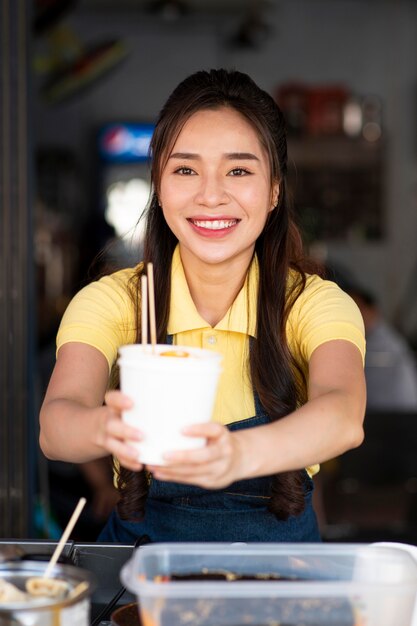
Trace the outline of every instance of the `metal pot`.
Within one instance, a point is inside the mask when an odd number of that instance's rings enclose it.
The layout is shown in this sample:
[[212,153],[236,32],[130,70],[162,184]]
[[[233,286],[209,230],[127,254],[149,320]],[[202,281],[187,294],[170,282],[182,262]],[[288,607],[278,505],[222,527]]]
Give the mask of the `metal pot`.
[[[69,596],[64,599],[35,599],[25,603],[0,604],[0,626],[88,626],[90,622],[91,595],[95,587],[95,582],[90,572],[74,566],[57,564],[52,570],[51,577],[63,580],[68,583],[70,590]],[[32,577],[42,577],[48,563],[35,561],[0,562],[0,577],[24,591],[26,580]]]

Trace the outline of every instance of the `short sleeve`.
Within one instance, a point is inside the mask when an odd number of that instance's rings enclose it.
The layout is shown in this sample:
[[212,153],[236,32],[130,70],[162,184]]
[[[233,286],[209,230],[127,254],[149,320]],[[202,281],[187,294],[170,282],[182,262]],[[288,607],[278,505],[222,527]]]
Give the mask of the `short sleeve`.
[[363,319],[358,307],[351,297],[347,294],[334,282],[322,279],[316,275],[308,277],[305,289],[297,299],[290,313],[288,321],[289,343],[296,359],[299,358],[307,364],[312,354],[317,347],[328,341],[340,339],[353,343],[361,352],[363,363],[365,358],[365,336]]
[[125,344],[133,343],[136,338],[135,308],[128,289],[128,281],[133,275],[134,269],[128,269],[104,277],[97,281],[93,282],[78,292],[70,302],[61,321],[57,336],[57,352],[63,344],[71,342],[79,342],[87,344],[97,349],[104,355],[108,362],[110,371],[116,360],[119,347]]

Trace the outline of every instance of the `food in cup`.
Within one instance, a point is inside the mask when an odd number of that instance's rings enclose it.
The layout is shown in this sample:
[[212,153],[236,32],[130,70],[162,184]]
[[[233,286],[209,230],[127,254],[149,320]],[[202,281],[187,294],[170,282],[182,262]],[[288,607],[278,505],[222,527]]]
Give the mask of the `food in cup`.
[[160,356],[165,357],[187,358],[190,356],[190,353],[185,351],[180,351],[168,350],[170,351],[165,351],[160,353]]
[[39,598],[43,599],[48,598],[56,600],[68,597],[70,590],[69,584],[65,581],[60,579],[36,577],[27,578],[25,585],[25,591],[21,590],[16,585],[0,578],[0,603],[5,604],[19,602],[26,603]]
[[58,599],[64,599],[69,593],[69,586],[66,581],[58,579],[38,577],[31,577],[26,582],[26,590],[31,597],[45,597]]

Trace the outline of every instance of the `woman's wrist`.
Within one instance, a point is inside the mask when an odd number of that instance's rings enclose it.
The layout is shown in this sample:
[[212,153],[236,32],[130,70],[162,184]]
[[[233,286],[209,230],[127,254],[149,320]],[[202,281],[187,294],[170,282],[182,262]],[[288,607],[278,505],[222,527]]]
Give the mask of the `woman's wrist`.
[[254,444],[253,431],[256,429],[245,429],[234,433],[236,446],[237,468],[236,472],[238,475],[237,480],[240,480],[250,478],[261,475],[261,463],[262,455]]

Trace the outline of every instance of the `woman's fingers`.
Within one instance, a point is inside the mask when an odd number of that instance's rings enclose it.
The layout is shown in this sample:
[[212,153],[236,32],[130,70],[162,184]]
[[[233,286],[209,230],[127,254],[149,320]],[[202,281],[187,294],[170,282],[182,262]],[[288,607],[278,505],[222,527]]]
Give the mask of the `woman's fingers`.
[[147,466],[147,469],[152,472],[154,478],[163,481],[179,482],[185,484],[191,484],[210,489],[216,489],[225,487],[233,482],[233,479],[226,469],[222,460],[220,460],[208,466],[201,466],[192,465],[170,466]]
[[120,417],[116,414],[110,414],[105,427],[106,435],[117,438],[123,440],[130,440],[139,441],[143,439],[142,433],[136,428],[122,421]]
[[187,426],[182,429],[182,432],[184,435],[196,437],[204,437],[208,439],[216,439],[220,437],[225,434],[225,431],[229,432],[226,427],[218,423],[212,422],[208,422],[206,423],[196,424]]
[[139,471],[143,468],[143,464],[139,463],[138,456],[139,456],[138,452],[135,448],[116,439],[112,439],[114,440],[109,440],[109,450],[111,454],[117,458],[121,465],[133,471]]
[[105,395],[104,400],[106,405],[111,407],[116,410],[120,411],[132,408],[133,402],[128,396],[117,390],[109,390]]
[[235,461],[235,451],[233,443],[233,437],[226,427],[213,423],[187,427],[185,434],[207,438],[206,446],[195,450],[179,451],[170,452],[165,455],[166,465],[162,466],[147,466],[157,479],[194,484],[204,487],[215,488],[226,486],[235,480],[233,473],[233,468]]
[[164,454],[164,460],[170,465],[178,465],[187,464],[185,465],[199,464],[212,462],[221,457],[227,454],[228,438],[228,431],[222,426],[218,424],[201,424],[183,430],[184,434],[201,438],[205,438],[207,441],[206,445],[192,450],[176,450],[170,451]]
[[221,456],[221,453],[217,446],[210,445],[208,444],[203,447],[191,450],[177,450],[164,453],[163,457],[167,465],[179,466],[184,464],[191,465],[212,462]]
[[138,471],[143,468],[143,464],[138,460],[139,454],[137,450],[134,447],[127,444],[120,440],[109,438],[107,442],[106,450],[119,461],[120,464],[125,467],[134,471]]
[[108,391],[105,397],[105,405],[100,409],[104,414],[102,422],[102,429],[99,435],[99,445],[112,455],[117,458],[121,465],[133,471],[139,471],[144,467],[138,460],[138,452],[132,443],[136,441],[140,441],[143,437],[140,431],[126,423],[121,418],[121,411],[131,407],[132,403],[129,398],[118,391]]

